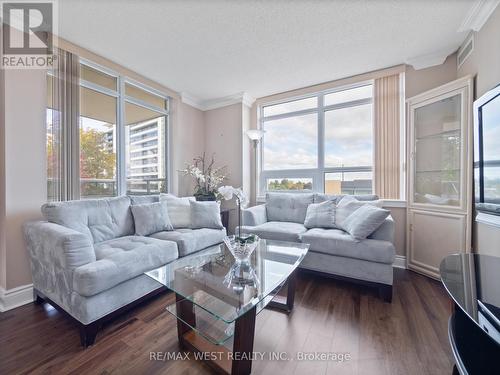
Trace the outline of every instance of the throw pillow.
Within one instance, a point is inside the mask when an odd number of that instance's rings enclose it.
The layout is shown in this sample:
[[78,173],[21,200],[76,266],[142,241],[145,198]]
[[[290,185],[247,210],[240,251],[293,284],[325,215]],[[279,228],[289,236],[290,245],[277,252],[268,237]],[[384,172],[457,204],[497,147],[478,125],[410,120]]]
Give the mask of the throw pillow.
[[353,237],[356,239],[361,240],[366,238],[382,225],[382,224],[389,215],[390,211],[371,205],[365,204],[357,209],[344,220],[343,224],[344,230],[348,232]]
[[194,201],[196,199],[193,197],[184,197],[180,198],[170,194],[160,194],[160,202],[166,202],[167,204],[169,216],[171,221],[172,225],[175,229],[180,228],[189,228],[191,224],[191,212],[190,201]]
[[328,200],[321,203],[315,203],[309,204],[306,213],[306,217],[303,225],[307,228],[336,228],[335,220],[335,216],[336,206],[333,200]]
[[173,228],[168,215],[168,211],[166,202],[158,202],[156,203],[142,204],[130,206],[134,218],[136,235],[144,236],[163,231],[171,231]]
[[340,201],[337,206],[336,213],[336,226],[337,228],[345,230],[343,223],[351,214],[359,208],[365,205],[369,205],[377,207],[380,207],[382,202],[380,200],[368,201],[359,201],[352,196],[346,195]]
[[191,228],[194,229],[207,228],[220,229],[224,228],[221,221],[220,211],[220,207],[218,202],[212,201],[204,202],[190,201],[191,211]]

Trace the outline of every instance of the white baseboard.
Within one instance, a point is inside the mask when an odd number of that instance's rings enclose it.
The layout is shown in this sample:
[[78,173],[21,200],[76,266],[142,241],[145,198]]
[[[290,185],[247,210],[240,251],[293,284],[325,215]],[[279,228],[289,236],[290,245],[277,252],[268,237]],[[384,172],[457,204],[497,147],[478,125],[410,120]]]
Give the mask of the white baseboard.
[[406,269],[406,256],[396,255],[395,260],[394,264],[393,262],[393,267],[401,268]]
[[26,285],[6,290],[0,287],[0,312],[4,312],[26,304],[33,302],[33,284],[28,284],[30,285]]

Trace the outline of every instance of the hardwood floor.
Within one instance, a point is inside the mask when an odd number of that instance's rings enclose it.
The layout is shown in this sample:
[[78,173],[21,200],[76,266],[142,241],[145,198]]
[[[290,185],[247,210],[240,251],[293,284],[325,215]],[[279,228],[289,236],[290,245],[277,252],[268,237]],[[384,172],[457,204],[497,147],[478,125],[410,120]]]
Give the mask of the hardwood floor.
[[[396,269],[393,301],[391,305],[378,299],[377,290],[302,273],[298,275],[294,310],[290,314],[266,309],[257,316],[254,351],[265,353],[265,360],[255,360],[252,368],[254,374],[440,374],[452,374],[452,357],[447,338],[447,321],[450,310],[450,303],[440,283],[409,271]],[[163,307],[175,301],[174,293],[166,293],[155,298],[104,326],[94,346],[85,350],[81,348],[78,329],[74,323],[47,304],[39,305],[31,304],[0,314],[0,374],[46,373],[111,374],[210,374],[212,369],[197,360],[150,360],[150,352],[178,352],[176,321]],[[289,358],[298,356],[300,352],[335,353],[348,353],[352,359],[342,362],[324,361],[268,360],[268,352],[282,352]]]

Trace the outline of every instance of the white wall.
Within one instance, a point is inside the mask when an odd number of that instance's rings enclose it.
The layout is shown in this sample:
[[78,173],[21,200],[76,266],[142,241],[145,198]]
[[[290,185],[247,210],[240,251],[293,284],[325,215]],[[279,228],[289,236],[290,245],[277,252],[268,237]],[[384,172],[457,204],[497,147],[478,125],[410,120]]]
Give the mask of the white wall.
[[5,203],[5,214],[3,221],[5,248],[5,290],[31,283],[31,274],[26,249],[24,243],[21,227],[24,221],[41,218],[40,207],[46,200],[47,195],[46,186],[46,168],[45,147],[46,141],[45,122],[46,100],[46,72],[42,70],[5,70],[5,93],[5,137],[1,146],[5,165],[5,171],[1,182],[3,189],[1,198]]

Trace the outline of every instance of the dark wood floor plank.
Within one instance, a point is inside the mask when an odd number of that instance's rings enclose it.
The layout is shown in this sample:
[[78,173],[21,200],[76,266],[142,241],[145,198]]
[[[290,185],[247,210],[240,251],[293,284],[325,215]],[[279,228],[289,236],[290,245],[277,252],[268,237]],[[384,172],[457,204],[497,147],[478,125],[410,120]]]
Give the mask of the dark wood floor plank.
[[[264,361],[254,361],[252,373],[277,375],[284,374],[404,374],[419,375],[451,373],[452,359],[447,339],[447,320],[450,312],[448,298],[440,283],[409,271],[396,270],[393,303],[389,304],[380,300],[373,289],[299,272],[294,309],[288,314],[273,310],[264,310],[257,316],[254,350],[265,354]],[[72,321],[46,304],[38,305],[31,304],[0,314],[0,374],[29,374],[33,373],[68,374],[209,374],[213,371],[205,364],[191,359],[187,361],[176,360],[150,361],[150,352],[179,352],[175,318],[165,311],[165,306],[175,301],[173,293],[165,293],[105,324],[95,345],[85,350],[80,347],[77,327]],[[298,352],[347,353],[352,357],[350,361],[298,361],[296,357]],[[269,352],[282,352],[292,359],[287,361],[269,360]]]

